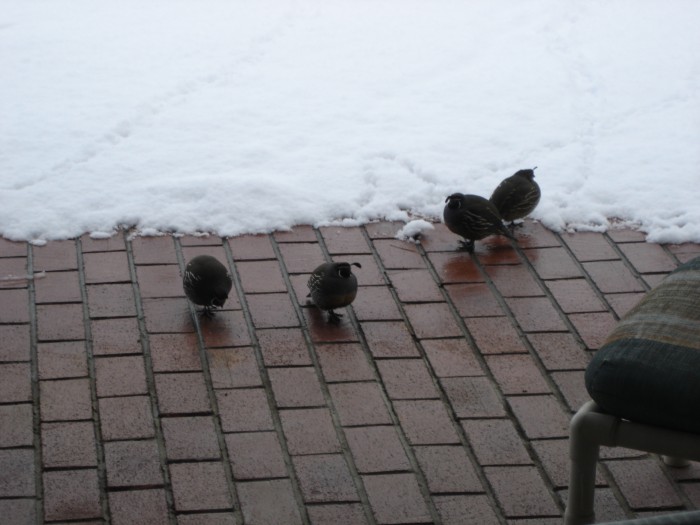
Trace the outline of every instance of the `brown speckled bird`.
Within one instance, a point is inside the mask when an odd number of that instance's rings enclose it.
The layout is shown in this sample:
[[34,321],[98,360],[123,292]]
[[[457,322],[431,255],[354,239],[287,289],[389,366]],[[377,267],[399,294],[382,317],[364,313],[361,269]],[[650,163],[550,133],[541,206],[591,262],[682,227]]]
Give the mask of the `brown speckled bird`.
[[214,308],[223,307],[232,287],[232,279],[225,266],[214,257],[207,255],[199,255],[190,260],[186,267],[183,279],[183,287],[186,295],[191,302],[197,305],[203,306],[202,315],[206,317],[212,317]]
[[345,307],[352,303],[356,296],[358,285],[357,280],[351,269],[352,265],[362,268],[359,263],[338,262],[340,263],[324,263],[317,267],[313,272],[308,281],[309,295],[319,309],[328,311],[328,323],[339,323],[341,314],[336,313],[333,309]]
[[479,240],[491,235],[503,235],[513,239],[512,235],[503,222],[498,210],[488,199],[475,195],[465,195],[458,192],[447,197],[443,215],[445,223],[449,230],[463,237],[462,245],[470,254],[474,249],[474,241]]
[[534,180],[534,169],[524,169],[518,171],[513,175],[503,180],[494,191],[490,200],[498,210],[504,220],[513,223],[513,221],[524,218],[534,210],[540,199],[541,195],[541,191],[538,184]]

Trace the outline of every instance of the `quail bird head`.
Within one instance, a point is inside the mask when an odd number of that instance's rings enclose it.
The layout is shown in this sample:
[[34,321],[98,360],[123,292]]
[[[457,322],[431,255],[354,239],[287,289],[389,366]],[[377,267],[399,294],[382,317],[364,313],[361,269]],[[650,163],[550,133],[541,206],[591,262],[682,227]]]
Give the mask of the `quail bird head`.
[[512,235],[504,224],[498,211],[490,201],[477,195],[467,195],[459,193],[455,193],[447,197],[443,215],[444,221],[449,230],[465,238],[461,242],[464,249],[471,253],[474,249],[474,241],[479,240],[491,235],[503,235],[513,239]]
[[225,266],[214,257],[207,255],[199,255],[190,260],[186,267],[183,278],[183,287],[186,295],[190,301],[196,305],[203,306],[202,315],[206,317],[211,317],[215,308],[224,306],[232,286],[232,279]]
[[339,323],[341,314],[335,313],[334,309],[344,307],[352,303],[356,296],[358,286],[356,276],[352,273],[351,266],[362,267],[359,263],[338,262],[340,263],[324,263],[317,267],[313,272],[308,281],[309,295],[319,309],[328,311],[328,323]]
[[503,180],[494,191],[490,200],[498,210],[504,220],[513,223],[513,221],[524,218],[534,210],[540,200],[541,192],[539,185],[534,180],[534,169],[523,169],[518,171],[513,175]]

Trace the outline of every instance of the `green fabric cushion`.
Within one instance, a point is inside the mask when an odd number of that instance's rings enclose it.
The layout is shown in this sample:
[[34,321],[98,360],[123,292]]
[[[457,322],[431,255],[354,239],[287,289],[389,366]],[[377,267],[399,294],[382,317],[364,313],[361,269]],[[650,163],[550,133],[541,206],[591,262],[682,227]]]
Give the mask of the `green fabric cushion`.
[[606,412],[634,421],[700,434],[700,256],[679,267],[643,298],[619,323],[586,369],[586,387],[593,400]]

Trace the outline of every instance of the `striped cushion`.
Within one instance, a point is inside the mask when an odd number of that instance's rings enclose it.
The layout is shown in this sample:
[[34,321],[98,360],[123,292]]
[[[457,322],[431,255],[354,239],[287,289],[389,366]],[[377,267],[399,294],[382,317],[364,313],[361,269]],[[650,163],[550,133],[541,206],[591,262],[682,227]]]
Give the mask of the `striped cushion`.
[[631,420],[700,434],[700,256],[676,269],[658,286],[647,294],[620,322],[594,357],[586,370],[586,387],[593,400],[606,412]]

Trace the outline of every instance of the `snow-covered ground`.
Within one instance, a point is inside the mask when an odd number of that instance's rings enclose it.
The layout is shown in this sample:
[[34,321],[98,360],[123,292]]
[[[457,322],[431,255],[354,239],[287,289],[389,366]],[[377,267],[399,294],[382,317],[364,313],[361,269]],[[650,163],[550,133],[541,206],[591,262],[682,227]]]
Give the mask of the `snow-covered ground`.
[[378,218],[440,217],[446,195],[458,191],[488,196],[503,177],[533,165],[544,196],[533,216],[552,229],[605,229],[613,218],[641,228],[653,242],[700,241],[700,3],[696,0],[191,0],[0,0],[0,233],[8,238],[33,240],[65,238],[85,232],[108,233],[118,226],[137,226],[141,231],[212,232],[227,235],[286,228],[296,224],[359,223]]

